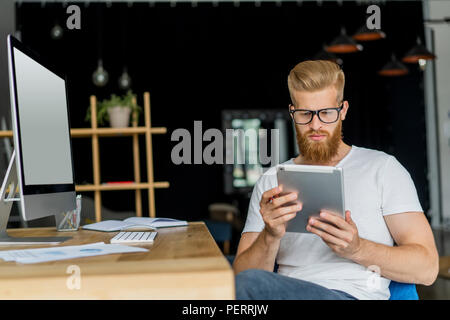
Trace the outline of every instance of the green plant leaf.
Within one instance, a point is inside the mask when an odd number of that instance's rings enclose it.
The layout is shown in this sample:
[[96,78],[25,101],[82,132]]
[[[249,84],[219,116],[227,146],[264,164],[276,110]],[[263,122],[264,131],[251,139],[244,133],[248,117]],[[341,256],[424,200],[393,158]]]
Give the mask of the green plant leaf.
[[[133,103],[133,99],[137,96],[131,91],[133,90],[128,90],[127,93],[121,96],[117,96],[116,94],[111,94],[110,98],[97,102],[97,121],[99,125],[103,125],[109,121],[109,116],[107,111],[109,108],[118,106],[125,107],[130,107],[132,116],[135,111],[137,114],[137,121],[139,121],[139,116],[143,109],[138,105]],[[90,122],[91,120],[91,107],[89,106],[86,114],[85,121]]]

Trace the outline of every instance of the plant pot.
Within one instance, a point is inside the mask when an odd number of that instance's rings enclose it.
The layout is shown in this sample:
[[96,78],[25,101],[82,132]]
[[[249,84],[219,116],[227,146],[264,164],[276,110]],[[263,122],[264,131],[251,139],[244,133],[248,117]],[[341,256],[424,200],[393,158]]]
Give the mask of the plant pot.
[[131,109],[130,107],[115,106],[117,107],[112,107],[107,110],[109,117],[109,121],[112,128],[122,128],[127,127],[129,126]]

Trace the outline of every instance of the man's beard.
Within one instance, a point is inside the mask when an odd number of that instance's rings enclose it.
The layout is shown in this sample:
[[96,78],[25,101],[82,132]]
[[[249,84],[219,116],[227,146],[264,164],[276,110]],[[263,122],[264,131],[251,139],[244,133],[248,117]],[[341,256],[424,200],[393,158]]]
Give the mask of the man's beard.
[[[341,139],[342,139],[342,122],[340,119],[338,124],[334,130],[331,135],[325,131],[318,131],[310,130],[302,135],[299,130],[297,126],[295,126],[297,139],[297,142],[302,159],[305,163],[320,164],[326,164],[330,162],[333,157],[337,155]],[[314,141],[307,137],[310,135],[324,135],[327,137],[319,141]]]

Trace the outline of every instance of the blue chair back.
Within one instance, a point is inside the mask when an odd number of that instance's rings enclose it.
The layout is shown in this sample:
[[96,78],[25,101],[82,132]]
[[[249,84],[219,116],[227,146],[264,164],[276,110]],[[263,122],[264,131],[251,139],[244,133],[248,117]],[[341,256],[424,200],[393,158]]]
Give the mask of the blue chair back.
[[232,227],[230,223],[226,222],[215,221],[209,220],[204,220],[205,223],[215,241],[218,242],[230,241],[232,237]]
[[391,296],[390,295],[390,300],[419,300],[415,284],[404,283],[400,283],[395,281],[391,281],[389,287],[390,292]]

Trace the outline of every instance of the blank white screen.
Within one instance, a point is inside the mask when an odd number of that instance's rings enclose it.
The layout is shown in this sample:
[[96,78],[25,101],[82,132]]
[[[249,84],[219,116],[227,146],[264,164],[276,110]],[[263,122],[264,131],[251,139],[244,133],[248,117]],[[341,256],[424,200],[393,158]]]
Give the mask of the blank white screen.
[[65,81],[61,78],[15,48],[14,53],[17,93],[17,105],[18,103],[24,177],[26,185],[65,184],[73,184],[73,178],[67,108]]

